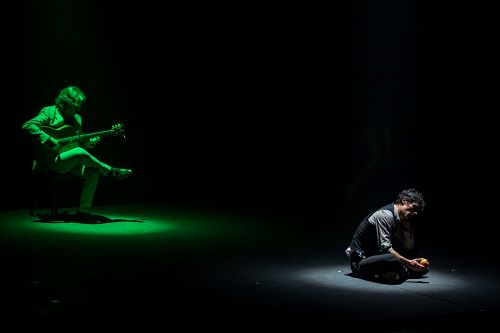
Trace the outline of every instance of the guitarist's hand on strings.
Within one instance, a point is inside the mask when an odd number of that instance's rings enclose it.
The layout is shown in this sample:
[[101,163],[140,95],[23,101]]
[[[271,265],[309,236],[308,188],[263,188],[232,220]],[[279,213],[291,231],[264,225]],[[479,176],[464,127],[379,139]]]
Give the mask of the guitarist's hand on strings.
[[46,144],[47,144],[52,148],[59,148],[60,145],[59,144],[58,140],[52,137],[49,137],[46,142]]

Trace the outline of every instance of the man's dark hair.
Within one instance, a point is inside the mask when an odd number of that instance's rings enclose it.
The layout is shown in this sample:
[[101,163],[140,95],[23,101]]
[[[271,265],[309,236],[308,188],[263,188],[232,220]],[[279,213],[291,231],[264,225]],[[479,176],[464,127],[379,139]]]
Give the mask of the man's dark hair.
[[412,188],[408,189],[406,189],[401,191],[398,195],[396,200],[395,203],[399,203],[401,204],[404,200],[410,203],[415,203],[419,205],[421,211],[422,210],[423,210],[425,206],[425,201],[422,194],[416,190]]
[[69,86],[62,89],[59,93],[55,100],[55,103],[60,110],[64,110],[66,106],[75,106],[80,107],[86,100],[86,96],[78,87],[74,86]]

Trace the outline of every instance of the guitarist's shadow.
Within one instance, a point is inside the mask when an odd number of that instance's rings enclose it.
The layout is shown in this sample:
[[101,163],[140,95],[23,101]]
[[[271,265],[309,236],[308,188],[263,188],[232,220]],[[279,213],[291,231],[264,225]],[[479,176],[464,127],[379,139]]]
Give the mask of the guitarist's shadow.
[[114,219],[101,215],[94,214],[90,214],[84,218],[82,218],[76,214],[70,214],[65,212],[58,214],[54,217],[49,214],[37,214],[37,219],[32,222],[51,223],[69,223],[92,224],[100,224],[120,222],[126,222],[145,223],[141,220],[129,219]]

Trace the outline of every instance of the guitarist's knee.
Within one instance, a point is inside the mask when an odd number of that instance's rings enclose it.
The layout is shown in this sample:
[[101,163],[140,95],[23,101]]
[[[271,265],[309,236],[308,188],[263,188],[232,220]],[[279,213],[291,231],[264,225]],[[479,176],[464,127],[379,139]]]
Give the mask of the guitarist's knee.
[[101,174],[99,170],[98,169],[94,167],[90,167],[86,166],[83,171],[82,174],[82,176],[86,179],[97,179],[99,178]]
[[80,147],[76,147],[62,152],[60,152],[60,154],[56,156],[55,160],[56,162],[60,161],[77,160],[84,162],[90,159],[91,157],[90,153],[89,153],[84,149]]

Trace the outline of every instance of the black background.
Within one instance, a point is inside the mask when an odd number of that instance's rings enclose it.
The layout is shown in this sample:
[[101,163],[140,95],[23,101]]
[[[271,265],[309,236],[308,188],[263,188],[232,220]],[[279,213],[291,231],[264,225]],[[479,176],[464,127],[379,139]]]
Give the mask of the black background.
[[[107,138],[94,151],[95,155],[115,166],[134,168],[135,176],[123,182],[105,178],[99,185],[95,205],[150,201],[169,202],[178,200],[239,206],[248,201],[286,211],[301,209],[321,210],[332,215],[331,223],[349,229],[359,216],[393,199],[401,188],[416,187],[426,196],[428,228],[447,237],[451,247],[467,244],[486,245],[494,239],[487,230],[495,226],[487,207],[493,203],[488,193],[496,188],[495,133],[497,58],[493,11],[480,5],[418,1],[376,1],[340,2],[324,8],[307,5],[175,5],[144,1],[132,4],[94,1],[34,1],[22,0],[6,12],[4,49],[4,124],[2,173],[4,178],[2,209],[23,209],[27,206],[30,160],[20,125],[45,105],[51,105],[60,88],[70,84],[78,85],[87,94],[88,102],[82,111],[86,132],[99,131],[121,121],[126,125],[127,139]],[[367,186],[356,200],[350,201],[345,197],[348,184],[369,156],[362,132],[371,119],[390,120],[396,132],[392,175],[373,175],[373,186]],[[75,193],[64,198],[76,205],[79,189]]]

